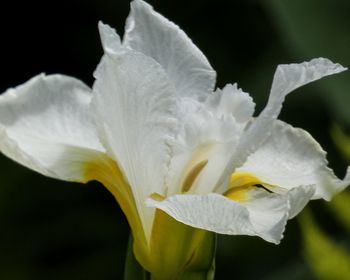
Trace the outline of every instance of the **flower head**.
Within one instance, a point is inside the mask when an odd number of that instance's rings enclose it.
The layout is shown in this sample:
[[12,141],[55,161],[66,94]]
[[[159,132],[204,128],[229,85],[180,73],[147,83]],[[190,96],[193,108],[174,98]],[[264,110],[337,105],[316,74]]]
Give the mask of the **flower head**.
[[[136,257],[150,271],[157,271],[154,259],[172,266],[177,262],[183,266],[187,265],[206,237],[206,230],[226,234],[257,235],[270,242],[278,243],[282,237],[287,220],[298,214],[310,199],[327,199],[347,186],[350,181],[349,172],[344,180],[338,179],[328,167],[324,152],[317,142],[305,131],[291,126],[277,119],[286,95],[302,85],[345,70],[342,66],[320,57],[300,64],[281,65],[277,68],[266,107],[258,116],[253,117],[255,104],[250,96],[233,84],[214,90],[216,75],[206,58],[179,27],[166,19],[141,0],[131,2],[131,12],[128,18],[123,41],[110,26],[100,23],[99,27],[104,54],[94,74],[96,81],[91,89],[78,80],[62,75],[38,75],[23,85],[10,89],[0,96],[0,150],[8,157],[44,175],[64,180],[82,182],[97,180],[104,184],[116,198],[127,217],[134,236]],[[180,242],[186,239],[190,245],[176,255],[165,252],[162,247],[170,239]],[[175,228],[178,235],[169,236]]]

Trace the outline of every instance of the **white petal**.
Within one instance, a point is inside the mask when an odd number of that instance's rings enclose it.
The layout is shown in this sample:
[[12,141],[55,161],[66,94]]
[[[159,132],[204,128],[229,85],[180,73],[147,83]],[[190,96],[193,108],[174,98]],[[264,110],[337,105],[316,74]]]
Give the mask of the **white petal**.
[[315,192],[315,186],[299,186],[301,187],[294,188],[288,191],[286,194],[288,197],[289,204],[290,206],[289,215],[289,219],[293,219],[296,215],[300,213],[313,196]]
[[175,90],[169,82],[166,75],[160,66],[152,59],[134,51],[130,50],[119,55],[105,54],[95,73],[96,81],[93,88],[95,94],[92,103],[99,120],[100,133],[104,135],[104,144],[108,147],[110,156],[116,160],[131,186],[141,219],[148,234],[150,234],[150,223],[153,212],[144,208],[144,200],[152,192],[164,193],[164,179],[169,159],[168,139],[174,134],[176,110],[176,98]]
[[0,149],[2,153],[14,160],[42,174],[60,179],[77,181],[85,180],[81,164],[90,160],[104,150],[98,140],[92,118],[89,112],[89,106],[91,99],[91,90],[81,82],[73,78],[60,75],[54,75],[48,76],[40,75],[33,78],[24,84],[16,88],[10,89],[0,96]]
[[339,192],[350,184],[350,180],[346,179],[342,181],[336,178],[332,170],[327,167],[326,153],[314,139],[305,131],[301,129],[293,127],[280,121],[275,121],[270,135],[259,148],[252,154],[248,158],[244,165],[236,170],[238,171],[248,172],[259,178],[262,182],[288,189],[294,188],[303,185],[314,185],[317,187],[313,198],[319,198],[330,199],[334,194]]
[[192,107],[186,103],[192,104],[191,100],[181,99],[180,107],[185,107],[188,112],[183,114],[185,116],[181,122],[183,126],[178,134],[176,143],[173,143],[173,153],[168,180],[169,191],[168,195],[174,194],[180,192],[184,182],[193,175],[192,171],[207,161],[201,172],[197,174],[189,190],[186,186],[187,192],[194,193],[203,194],[215,191],[220,193],[222,189],[227,188],[224,183],[222,187],[217,187],[217,183],[229,161],[233,151],[237,148],[239,138],[248,121],[251,119],[255,105],[248,94],[237,88],[237,85],[226,85],[223,90],[218,90],[214,93],[208,96],[204,103],[199,103]]
[[273,122],[278,116],[282,107],[282,104],[287,94],[299,87],[306,84],[326,76],[347,70],[339,64],[335,64],[324,58],[320,58],[298,64],[293,64],[279,65],[274,76],[273,82],[268,102],[265,108],[242,135],[239,146],[233,154],[229,163],[217,185],[223,184],[224,178],[232,174],[233,170],[243,164],[248,156],[256,150],[265,140],[271,132]]
[[[217,114],[213,113],[221,104],[210,104],[209,112],[207,104],[201,104],[196,111],[189,114],[183,119],[181,128],[177,136],[176,140],[172,142],[172,157],[167,180],[167,184],[169,188],[167,195],[184,192],[201,194],[212,192],[221,173],[230,158],[231,150],[237,146],[241,128],[231,114],[223,116],[221,113]],[[201,170],[197,169],[201,166]],[[188,182],[192,183],[189,186]]]
[[218,89],[213,94],[209,95],[206,101],[207,109],[219,116],[228,116],[232,115],[236,120],[237,122],[242,123],[248,122],[254,113],[255,105],[252,99],[249,94],[244,92],[236,86],[237,84],[232,85],[228,83],[222,90]]
[[152,7],[146,3],[140,0],[136,0],[131,3],[131,12],[128,18],[123,42],[124,45],[151,57],[161,64],[171,81],[175,86],[180,96],[189,96],[197,99],[204,100],[207,94],[212,92],[215,86],[216,74],[205,57],[202,53],[179,27],[161,15],[154,11]]
[[159,208],[177,220],[191,226],[223,234],[238,235],[246,235],[259,236],[270,242],[278,243],[282,237],[288,216],[288,212],[289,206],[286,197],[275,194],[271,194],[265,191],[256,190],[256,192],[252,193],[252,198],[251,202],[241,203],[231,200],[221,195],[212,193],[205,195],[174,195],[162,201],[147,199],[148,206]]
[[122,48],[121,41],[119,36],[113,28],[112,28],[108,25],[104,24],[100,21],[98,24],[99,31],[103,48],[105,52],[117,54],[121,52]]
[[249,199],[242,203],[248,210],[250,214],[251,223],[254,227],[259,236],[270,242],[278,244],[283,237],[283,233],[285,229],[286,224],[289,217],[290,209],[290,204],[288,200],[288,196],[270,193],[266,191],[258,189],[254,189],[249,192]]
[[339,64],[335,64],[329,60],[324,58],[318,58],[312,60],[308,62],[304,62],[299,64],[287,64],[278,66],[274,76],[269,99],[268,106],[265,110],[269,110],[274,111],[275,117],[279,114],[284,98],[287,94],[300,87],[314,81],[324,77],[330,75],[342,72],[348,69]]
[[320,58],[298,64],[293,64],[279,65],[275,73],[274,77],[268,102],[266,106],[257,119],[253,123],[245,136],[241,140],[242,143],[240,149],[245,150],[248,155],[259,146],[258,139],[261,144],[271,132],[273,120],[277,118],[281,110],[283,102],[287,94],[299,87],[323,77],[341,72],[347,69],[338,64],[335,64],[328,60],[323,58]]

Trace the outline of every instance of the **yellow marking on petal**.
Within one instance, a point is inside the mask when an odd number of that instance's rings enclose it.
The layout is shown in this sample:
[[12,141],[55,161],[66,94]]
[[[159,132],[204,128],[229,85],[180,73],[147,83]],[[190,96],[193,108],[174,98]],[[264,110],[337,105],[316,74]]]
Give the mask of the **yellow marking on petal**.
[[236,172],[232,174],[230,180],[230,188],[237,187],[247,186],[249,185],[262,184],[263,182],[259,179],[250,173],[248,172]]
[[250,173],[248,172],[236,172],[231,175],[229,187],[228,189],[223,195],[233,200],[240,201],[246,201],[248,198],[249,191],[256,185],[260,184],[263,185],[264,183],[259,179]]
[[103,184],[112,194],[115,198],[126,216],[134,238],[134,247],[139,259],[147,259],[148,249],[148,245],[136,205],[130,186],[116,162],[104,154],[97,154],[95,157],[83,164],[83,169],[85,174],[83,182],[87,182],[92,180],[96,180]]
[[208,160],[203,160],[195,165],[190,171],[187,175],[182,185],[182,192],[188,192],[193,184],[195,180],[198,176],[199,174],[207,164],[208,162]]
[[243,186],[241,187],[234,187],[225,192],[223,195],[230,199],[237,201],[241,201],[242,202],[247,200],[247,196],[248,192],[253,188],[250,186]]

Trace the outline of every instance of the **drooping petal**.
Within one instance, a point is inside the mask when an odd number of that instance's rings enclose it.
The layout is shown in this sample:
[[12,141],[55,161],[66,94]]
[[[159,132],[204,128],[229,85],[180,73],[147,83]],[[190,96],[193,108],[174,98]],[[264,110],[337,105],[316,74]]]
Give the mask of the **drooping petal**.
[[80,181],[86,181],[84,163],[92,160],[105,151],[97,137],[92,117],[89,112],[89,107],[91,99],[91,90],[79,80],[61,75],[54,75],[46,76],[42,74],[15,88],[10,89],[0,96],[0,149],[2,153],[21,164],[47,176],[65,180]]
[[151,193],[156,191],[162,193],[164,189],[164,179],[170,155],[167,142],[174,134],[176,110],[176,93],[163,70],[153,59],[132,50],[124,49],[119,50],[109,46],[109,41],[104,40],[104,44],[106,53],[94,74],[96,79],[93,89],[95,94],[92,102],[96,116],[98,116],[100,132],[103,137],[103,142],[108,148],[109,155],[116,160],[131,187],[137,207],[146,234],[150,234],[153,212],[144,207],[144,200]]
[[233,170],[243,164],[249,155],[259,148],[259,147],[271,133],[273,121],[277,118],[282,107],[282,104],[287,94],[301,86],[326,76],[342,72],[347,69],[338,64],[334,64],[330,60],[323,58],[320,58],[298,64],[293,64],[279,65],[274,76],[273,82],[268,102],[265,108],[260,114],[252,123],[242,135],[240,142],[236,150],[233,154],[230,161],[225,170],[221,178],[218,182],[218,187],[223,184],[226,177],[232,174]]
[[177,91],[180,96],[189,96],[196,99],[204,100],[207,94],[212,92],[215,86],[216,74],[203,54],[192,42],[182,30],[178,26],[171,22],[161,15],[154,11],[150,5],[140,0],[134,0],[131,4],[131,12],[128,18],[123,42],[125,46],[129,47],[155,59],[163,68],[167,74],[170,80],[175,86]]
[[284,232],[287,220],[289,217],[290,208],[290,204],[287,196],[277,194],[269,193],[263,190],[257,189],[252,189],[247,195],[248,199],[241,202],[248,210],[250,215],[251,224],[253,225],[257,235],[268,241],[273,243],[278,244],[283,237],[283,232]]
[[191,226],[204,229],[222,234],[259,236],[270,242],[278,243],[282,237],[288,216],[289,206],[286,196],[281,196],[277,194],[271,194],[265,191],[256,190],[250,193],[250,201],[242,203],[235,201],[218,194],[212,193],[205,195],[175,195],[161,201],[153,199],[148,199],[147,204],[151,207],[159,208],[177,220]]
[[349,172],[344,180],[339,180],[334,174],[332,170],[327,167],[328,163],[326,157],[326,153],[312,137],[312,136],[302,129],[295,128],[281,121],[275,121],[272,126],[272,131],[270,135],[259,148],[252,154],[248,158],[242,167],[238,168],[236,172],[248,172],[253,174],[265,183],[281,187],[286,189],[290,189],[304,185],[315,185],[316,190],[313,198],[323,198],[328,200],[335,194],[342,190],[350,184]]

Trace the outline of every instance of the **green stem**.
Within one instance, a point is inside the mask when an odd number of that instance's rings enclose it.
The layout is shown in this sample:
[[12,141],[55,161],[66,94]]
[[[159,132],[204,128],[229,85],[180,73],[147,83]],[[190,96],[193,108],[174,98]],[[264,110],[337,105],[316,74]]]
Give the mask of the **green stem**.
[[130,234],[128,242],[126,258],[124,273],[124,280],[150,280],[151,278],[150,273],[145,270],[144,269],[137,261],[134,255],[133,250],[133,241],[132,234]]

